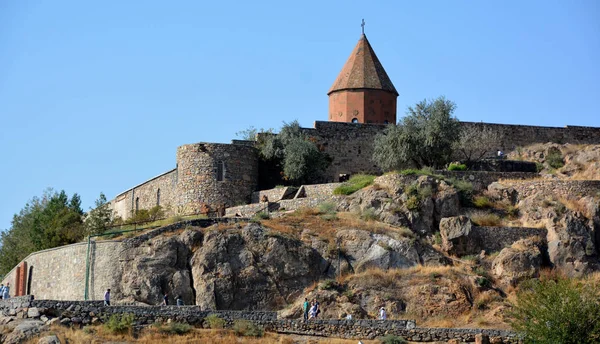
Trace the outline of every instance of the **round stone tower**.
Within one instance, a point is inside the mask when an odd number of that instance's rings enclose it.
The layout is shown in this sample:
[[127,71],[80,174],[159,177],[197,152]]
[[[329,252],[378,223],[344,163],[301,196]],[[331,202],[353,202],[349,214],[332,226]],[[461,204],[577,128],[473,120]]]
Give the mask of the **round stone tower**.
[[178,212],[182,214],[196,214],[213,212],[241,203],[246,203],[257,186],[258,172],[258,157],[256,149],[252,146],[236,144],[196,143],[180,146],[177,150],[177,176]]
[[398,93],[377,57],[365,35],[363,34],[328,93],[329,99],[329,121],[342,122],[387,124],[396,122],[396,104]]

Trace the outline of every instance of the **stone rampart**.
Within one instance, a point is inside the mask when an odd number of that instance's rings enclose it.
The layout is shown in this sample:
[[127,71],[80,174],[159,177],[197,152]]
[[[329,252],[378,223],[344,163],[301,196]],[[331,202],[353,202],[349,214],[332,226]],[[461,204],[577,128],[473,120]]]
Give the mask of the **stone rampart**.
[[136,186],[116,196],[110,203],[115,215],[125,219],[129,218],[136,209],[149,209],[159,204],[165,211],[167,216],[174,213],[177,200],[177,192],[176,188],[177,182],[177,169],[173,169]]
[[232,218],[238,217],[245,218],[254,216],[257,212],[267,211],[271,212],[280,211],[292,211],[304,208],[314,208],[325,202],[332,202],[337,203],[345,196],[336,196],[332,195],[330,196],[297,198],[289,200],[281,200],[277,202],[264,202],[234,207],[227,208],[225,216]]
[[268,311],[239,311],[203,310],[196,306],[132,306],[126,305],[104,306],[102,301],[33,300],[31,295],[14,299],[0,300],[0,310],[5,317],[41,319],[47,323],[58,321],[64,325],[74,325],[78,326],[106,321],[112,314],[133,314],[135,326],[145,326],[159,322],[176,321],[204,327],[208,327],[206,319],[210,314],[225,320],[225,327],[229,328],[238,320],[246,320],[263,327],[268,331],[288,334],[363,339],[372,339],[389,334],[399,335],[411,341],[419,342],[445,341],[456,338],[462,342],[474,342],[477,334],[487,335],[497,343],[519,343],[518,336],[513,332],[500,330],[484,329],[418,328],[413,320],[313,320],[306,322],[302,320],[277,319],[277,313]]
[[600,180],[537,180],[533,181],[529,181],[510,183],[510,186],[517,191],[519,199],[526,198],[534,194],[543,194],[552,195],[556,197],[568,199],[577,198],[588,196],[600,196]]

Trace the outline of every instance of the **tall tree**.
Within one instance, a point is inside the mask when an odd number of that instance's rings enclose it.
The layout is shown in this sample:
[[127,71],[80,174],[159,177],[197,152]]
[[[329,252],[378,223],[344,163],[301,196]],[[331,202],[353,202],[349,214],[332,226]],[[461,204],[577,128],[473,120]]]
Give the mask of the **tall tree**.
[[454,144],[454,149],[461,157],[467,161],[472,161],[479,160],[500,147],[502,142],[500,133],[497,131],[489,128],[463,127],[459,136],[459,138]]
[[95,202],[95,206],[92,210],[91,208],[85,220],[85,224],[86,234],[89,235],[99,234],[102,233],[108,229],[112,223],[113,212],[108,203],[105,195],[101,192],[98,199]]
[[265,159],[277,161],[277,164],[281,166],[284,178],[295,184],[300,184],[314,182],[319,180],[329,163],[329,159],[317,146],[302,130],[297,120],[290,123],[285,123],[278,135],[268,135],[260,145],[261,154]]
[[390,125],[380,134],[375,137],[373,159],[383,170],[388,171],[412,165],[419,168],[427,166],[439,168],[451,160],[454,143],[458,140],[460,132],[460,123],[453,115],[456,107],[455,103],[442,97],[430,101],[424,100],[418,103],[413,107],[409,107],[406,115],[398,125]]

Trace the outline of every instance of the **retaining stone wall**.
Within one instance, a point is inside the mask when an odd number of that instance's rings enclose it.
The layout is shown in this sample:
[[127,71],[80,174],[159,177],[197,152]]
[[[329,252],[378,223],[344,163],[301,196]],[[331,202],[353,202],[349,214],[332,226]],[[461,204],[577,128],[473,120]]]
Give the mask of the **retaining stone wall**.
[[481,191],[486,190],[488,185],[502,179],[517,179],[522,180],[533,179],[539,177],[539,173],[523,172],[500,172],[478,171],[436,171],[435,174],[440,174],[446,177],[460,179],[471,182],[473,186],[474,191]]
[[519,343],[515,333],[508,331],[479,329],[418,328],[413,320],[318,320],[312,321],[277,319],[277,313],[266,311],[225,311],[203,310],[196,306],[134,306],[120,305],[105,307],[102,301],[33,300],[30,296],[6,300],[0,300],[0,310],[4,316],[26,318],[30,317],[44,319],[47,323],[54,322],[56,318],[64,325],[83,325],[102,322],[113,314],[134,314],[136,327],[169,320],[207,327],[205,319],[209,315],[213,314],[226,321],[226,327],[231,327],[236,320],[247,320],[264,327],[268,331],[291,334],[362,339],[372,339],[389,333],[402,336],[409,340],[419,342],[444,341],[457,338],[463,342],[475,342],[475,335],[482,334],[497,339],[496,343]]
[[481,250],[485,250],[488,254],[490,253],[499,251],[517,241],[523,239],[533,236],[537,236],[545,240],[547,234],[547,230],[542,228],[514,227],[486,227],[472,226],[468,241],[473,243],[473,247],[470,251],[470,254],[478,254]]
[[334,190],[343,183],[327,183],[325,184],[320,184],[304,185],[300,187],[294,198],[300,198],[304,197],[309,198],[316,198],[329,196],[333,195]]
[[553,195],[567,199],[578,198],[588,196],[600,196],[600,181],[596,180],[539,180],[535,181],[518,183],[513,183],[509,185],[517,191],[520,199],[526,198],[534,194],[540,193],[544,194]]
[[297,192],[298,188],[294,187],[281,187],[277,188],[257,191],[252,193],[251,203],[260,203],[263,196],[267,196],[269,202],[274,202],[278,201],[287,197],[292,197]]

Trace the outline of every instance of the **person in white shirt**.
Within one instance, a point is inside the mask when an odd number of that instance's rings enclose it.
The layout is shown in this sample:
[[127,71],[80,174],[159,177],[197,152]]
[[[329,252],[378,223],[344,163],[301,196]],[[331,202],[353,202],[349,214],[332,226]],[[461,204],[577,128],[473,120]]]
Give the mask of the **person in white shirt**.
[[386,312],[384,308],[385,307],[381,307],[379,313],[379,320],[386,320],[387,316]]

